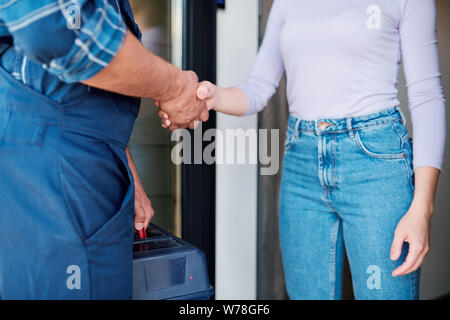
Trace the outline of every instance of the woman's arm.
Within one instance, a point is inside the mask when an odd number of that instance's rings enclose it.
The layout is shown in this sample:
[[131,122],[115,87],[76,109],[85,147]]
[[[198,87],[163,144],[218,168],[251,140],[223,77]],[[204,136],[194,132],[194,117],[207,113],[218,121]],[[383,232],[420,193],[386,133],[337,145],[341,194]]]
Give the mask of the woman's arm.
[[218,87],[208,82],[202,82],[198,90],[198,94],[197,95],[199,99],[206,100],[207,105],[209,109],[212,109],[218,112],[224,113],[229,115],[240,116],[244,115],[247,111],[248,105],[247,99],[245,93],[241,89],[236,87],[224,88]]
[[440,81],[441,76],[440,72],[436,30],[436,11],[435,0],[407,0],[403,10],[399,28],[400,32],[401,50],[409,102],[409,107],[412,121],[414,145],[414,169],[421,167],[433,167],[441,170],[444,158],[446,131],[446,113],[445,100]]
[[394,276],[406,275],[418,269],[423,263],[429,249],[430,235],[429,237],[431,219],[434,209],[435,194],[439,176],[443,161],[446,136],[446,118],[445,101],[440,83],[440,78],[436,32],[436,9],[434,0],[408,0],[403,8],[400,26],[400,31],[404,69],[407,83],[409,102],[413,127],[414,147],[415,190],[413,202],[410,209],[400,222],[395,233],[391,254],[391,259],[396,260],[400,257],[402,245],[405,241],[409,243],[409,252],[405,262],[393,272]]

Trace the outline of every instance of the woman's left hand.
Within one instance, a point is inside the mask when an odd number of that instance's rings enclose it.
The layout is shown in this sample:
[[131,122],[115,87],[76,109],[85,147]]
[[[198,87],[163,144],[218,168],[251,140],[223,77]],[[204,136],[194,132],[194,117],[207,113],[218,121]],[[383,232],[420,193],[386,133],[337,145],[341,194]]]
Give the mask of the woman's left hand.
[[400,221],[396,229],[393,242],[391,249],[391,260],[395,261],[400,258],[404,242],[409,243],[409,251],[406,259],[403,264],[393,271],[392,276],[396,277],[409,274],[420,268],[424,262],[429,250],[430,244],[430,225],[432,212],[413,201],[411,207],[405,216]]

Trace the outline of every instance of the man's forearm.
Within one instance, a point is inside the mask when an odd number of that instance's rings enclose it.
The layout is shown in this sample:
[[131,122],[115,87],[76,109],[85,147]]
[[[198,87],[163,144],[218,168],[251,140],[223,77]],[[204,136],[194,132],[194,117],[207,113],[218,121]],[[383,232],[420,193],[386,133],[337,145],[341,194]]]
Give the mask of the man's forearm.
[[128,147],[126,149],[126,154],[128,162],[129,167],[132,172],[133,176],[138,173],[133,159],[132,158],[131,154]]
[[128,31],[123,45],[109,65],[89,80],[83,81],[84,84],[101,89],[126,95],[144,98],[150,98],[163,101],[171,99],[177,96],[182,89],[180,81],[181,70],[153,54],[145,48],[131,32]]

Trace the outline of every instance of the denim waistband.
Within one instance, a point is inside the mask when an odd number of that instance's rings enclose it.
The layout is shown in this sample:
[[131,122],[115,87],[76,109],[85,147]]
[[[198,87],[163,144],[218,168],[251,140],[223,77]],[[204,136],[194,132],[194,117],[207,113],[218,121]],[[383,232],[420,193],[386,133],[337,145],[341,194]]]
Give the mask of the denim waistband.
[[319,119],[312,121],[299,119],[291,115],[288,122],[288,127],[297,133],[304,132],[313,132],[319,135],[330,133],[338,133],[351,132],[354,130],[362,129],[374,126],[382,125],[393,122],[400,121],[404,124],[406,124],[406,119],[399,106],[375,113],[362,116],[330,119]]

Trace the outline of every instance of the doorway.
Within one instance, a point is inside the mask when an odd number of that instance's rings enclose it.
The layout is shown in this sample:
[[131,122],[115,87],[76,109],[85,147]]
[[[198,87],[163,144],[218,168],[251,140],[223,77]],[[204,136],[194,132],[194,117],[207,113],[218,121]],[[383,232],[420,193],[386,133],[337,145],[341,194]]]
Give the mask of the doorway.
[[[154,101],[150,99],[143,99],[140,112],[133,133],[129,147],[144,187],[152,203],[155,213],[152,223],[191,243],[206,253],[210,278],[214,283],[215,209],[215,165],[199,164],[188,164],[176,165],[172,162],[171,155],[177,136],[162,128]],[[197,73],[200,80],[216,81],[216,0],[129,0],[137,23],[141,29],[143,45],[155,54],[185,70],[192,70]],[[209,121],[202,126],[203,131],[216,127],[215,114],[211,112]]]

